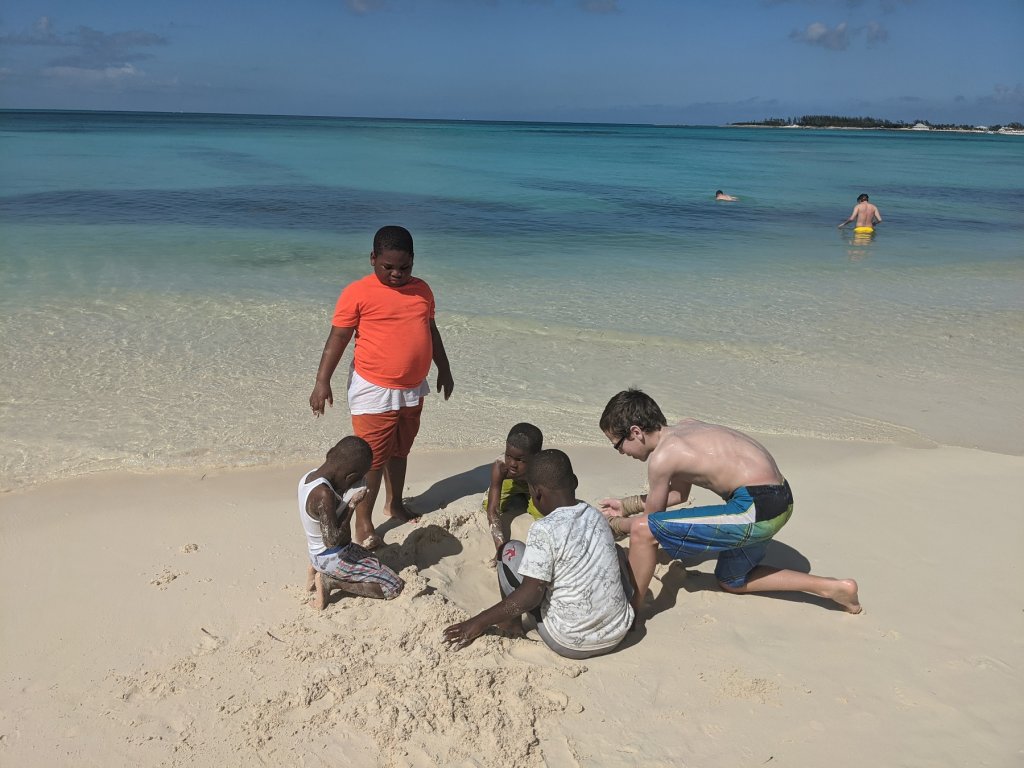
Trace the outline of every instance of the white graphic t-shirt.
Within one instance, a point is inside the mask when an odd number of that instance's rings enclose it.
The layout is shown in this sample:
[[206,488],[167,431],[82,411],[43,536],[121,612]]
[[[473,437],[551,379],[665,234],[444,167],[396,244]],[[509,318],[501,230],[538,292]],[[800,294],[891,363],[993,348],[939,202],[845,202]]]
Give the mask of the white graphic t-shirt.
[[544,624],[554,639],[566,647],[589,651],[614,647],[624,638],[633,620],[633,611],[625,595],[617,551],[609,525],[599,511],[584,502],[571,507],[560,507],[532,524],[528,533],[525,550],[519,569],[519,574],[548,582],[550,586],[541,608]]

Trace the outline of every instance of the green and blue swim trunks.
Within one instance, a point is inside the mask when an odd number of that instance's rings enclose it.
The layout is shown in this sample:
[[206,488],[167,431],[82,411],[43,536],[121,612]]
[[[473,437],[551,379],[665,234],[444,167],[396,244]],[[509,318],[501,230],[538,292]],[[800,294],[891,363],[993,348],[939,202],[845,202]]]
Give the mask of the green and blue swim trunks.
[[793,508],[793,496],[787,481],[779,485],[744,486],[735,490],[723,504],[657,512],[648,515],[648,527],[663,549],[672,557],[679,559],[719,552],[715,575],[720,583],[736,588],[744,586],[750,573],[764,558],[768,543],[790,518]]

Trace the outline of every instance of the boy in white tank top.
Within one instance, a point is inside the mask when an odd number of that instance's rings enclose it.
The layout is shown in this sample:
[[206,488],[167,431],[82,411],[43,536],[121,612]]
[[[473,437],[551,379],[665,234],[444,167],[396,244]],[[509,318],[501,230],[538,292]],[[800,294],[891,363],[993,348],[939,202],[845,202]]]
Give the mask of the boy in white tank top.
[[300,521],[306,536],[310,564],[307,570],[307,589],[315,593],[311,603],[319,610],[325,608],[332,588],[367,597],[390,599],[398,596],[404,586],[402,579],[368,550],[351,541],[351,519],[355,506],[366,493],[365,475],[372,463],[372,452],[369,445],[358,436],[345,437],[327,453],[326,460],[320,467],[303,475],[298,484],[298,502]]

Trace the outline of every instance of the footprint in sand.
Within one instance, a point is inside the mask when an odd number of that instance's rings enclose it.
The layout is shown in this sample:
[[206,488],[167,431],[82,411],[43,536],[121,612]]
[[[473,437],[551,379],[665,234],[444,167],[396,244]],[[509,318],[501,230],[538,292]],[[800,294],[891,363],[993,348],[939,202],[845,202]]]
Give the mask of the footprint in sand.
[[192,652],[195,656],[208,654],[217,651],[222,644],[221,638],[213,634],[208,629],[200,628],[202,635],[199,642],[194,647]]
[[165,568],[162,572],[149,581],[150,584],[161,589],[166,589],[167,585],[178,578],[179,574],[173,571],[169,568]]
[[976,669],[980,671],[991,670],[1007,671],[1011,670],[1010,665],[998,659],[989,656],[979,655],[967,657],[967,662],[971,664]]

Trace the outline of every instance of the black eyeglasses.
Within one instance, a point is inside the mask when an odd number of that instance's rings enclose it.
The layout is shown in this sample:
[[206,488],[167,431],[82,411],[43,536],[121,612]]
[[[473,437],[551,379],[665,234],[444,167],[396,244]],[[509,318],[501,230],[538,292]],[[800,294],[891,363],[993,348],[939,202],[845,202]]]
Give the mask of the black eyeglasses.
[[628,433],[622,437],[616,442],[613,444],[613,448],[617,453],[621,448],[626,439],[629,437],[629,433]]

